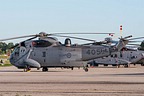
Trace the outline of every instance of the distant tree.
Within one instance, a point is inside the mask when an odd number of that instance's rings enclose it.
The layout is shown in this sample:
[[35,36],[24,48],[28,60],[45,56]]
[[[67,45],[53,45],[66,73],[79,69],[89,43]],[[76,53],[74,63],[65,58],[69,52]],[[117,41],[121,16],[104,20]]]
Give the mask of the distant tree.
[[0,48],[2,52],[2,53],[6,53],[7,48],[7,44],[3,42],[0,42]]
[[15,45],[11,42],[12,43],[8,43],[7,48],[8,49],[9,49]]
[[0,48],[0,55],[4,53],[3,52]]
[[12,43],[12,42],[7,44],[4,42],[0,42],[0,54],[6,54],[9,49],[15,45]]

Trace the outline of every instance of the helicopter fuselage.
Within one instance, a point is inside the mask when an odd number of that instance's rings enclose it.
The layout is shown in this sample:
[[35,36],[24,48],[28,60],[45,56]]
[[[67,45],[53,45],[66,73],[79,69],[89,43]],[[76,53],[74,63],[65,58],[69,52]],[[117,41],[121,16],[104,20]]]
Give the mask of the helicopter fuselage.
[[48,37],[50,38],[44,38],[37,40],[28,40],[20,43],[19,46],[20,47],[15,48],[13,52],[10,57],[10,63],[19,68],[27,68],[25,69],[34,68],[38,68],[38,69],[42,67],[44,71],[47,71],[47,68],[50,67],[71,67],[69,68],[78,67],[84,67],[85,71],[87,71],[87,61],[102,57],[108,56],[112,53],[119,50],[129,42],[126,40],[120,39],[119,43],[115,46],[97,45],[76,45],[75,43],[73,46],[69,40],[71,39],[66,39],[66,40],[65,44],[61,44],[60,42],[53,38]]
[[[19,68],[25,68],[26,66],[27,65],[31,67],[37,67],[37,65],[33,64],[32,65],[34,66],[32,66],[26,63],[36,63],[36,62],[41,66],[39,67],[68,67],[66,66],[73,67],[80,67],[85,65],[86,63],[87,65],[87,61],[90,60],[97,58],[98,58],[110,55],[110,51],[109,47],[103,46],[83,46],[79,45],[77,46],[72,46],[68,47],[64,46],[58,46],[40,47],[34,47],[30,48],[20,47],[15,50],[12,54],[10,60],[10,62],[14,65]],[[26,59],[31,59],[35,61],[37,61],[35,62],[25,62]],[[30,50],[32,51],[29,51]]]

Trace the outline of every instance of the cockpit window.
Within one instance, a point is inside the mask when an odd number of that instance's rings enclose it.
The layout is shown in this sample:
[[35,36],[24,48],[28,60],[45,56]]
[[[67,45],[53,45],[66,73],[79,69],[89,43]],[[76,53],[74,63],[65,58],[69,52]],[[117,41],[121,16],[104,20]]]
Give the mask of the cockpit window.
[[15,55],[19,55],[19,53],[20,47],[16,47],[13,52]]
[[47,47],[52,45],[52,43],[48,41],[42,40],[37,40],[32,42],[33,47]]

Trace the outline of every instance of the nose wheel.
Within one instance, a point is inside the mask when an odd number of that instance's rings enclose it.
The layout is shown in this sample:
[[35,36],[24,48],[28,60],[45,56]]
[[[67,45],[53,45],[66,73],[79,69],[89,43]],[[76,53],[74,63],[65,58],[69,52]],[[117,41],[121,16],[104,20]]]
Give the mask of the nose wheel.
[[24,72],[30,72],[31,70],[32,69],[28,66],[26,66],[26,69],[25,67]]

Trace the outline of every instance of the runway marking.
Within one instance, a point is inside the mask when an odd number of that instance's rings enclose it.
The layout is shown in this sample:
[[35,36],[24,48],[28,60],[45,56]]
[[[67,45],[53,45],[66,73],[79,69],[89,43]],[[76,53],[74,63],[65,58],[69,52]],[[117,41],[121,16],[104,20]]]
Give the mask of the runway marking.
[[61,89],[56,90],[58,89],[51,89],[49,90],[35,90],[21,91],[0,91],[0,93],[6,93],[4,92],[11,93],[31,93],[35,92],[38,93],[119,93],[117,94],[121,93],[134,94],[134,93],[137,94],[144,94],[144,92],[142,91],[124,91],[118,90],[114,91],[110,90],[97,90],[93,89],[95,90],[85,89],[73,89],[69,90],[63,89],[59,90]]
[[83,81],[79,82],[75,81],[77,82],[0,82],[0,84],[117,84],[115,85],[119,84],[117,85],[122,84],[124,85],[129,84],[133,84],[131,85],[138,84],[144,84],[144,82],[122,82],[108,81]]

